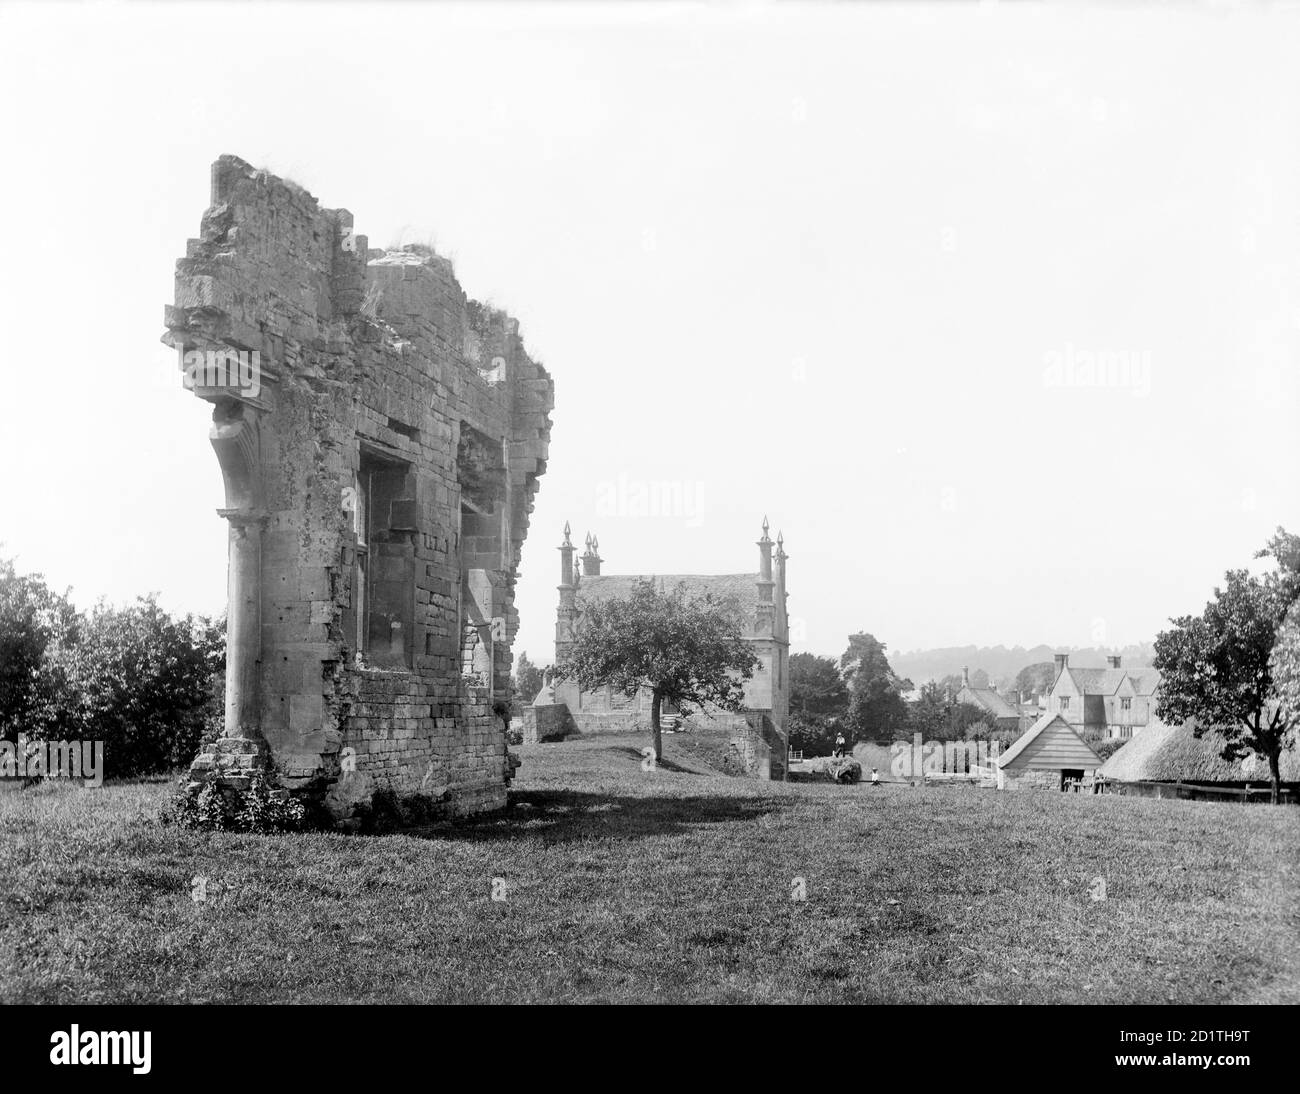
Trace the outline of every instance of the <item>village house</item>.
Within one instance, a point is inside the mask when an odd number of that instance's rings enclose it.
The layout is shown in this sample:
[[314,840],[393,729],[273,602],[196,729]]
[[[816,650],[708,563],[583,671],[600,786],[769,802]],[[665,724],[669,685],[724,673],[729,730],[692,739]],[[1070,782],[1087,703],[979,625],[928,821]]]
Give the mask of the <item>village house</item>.
[[1155,698],[1160,679],[1159,671],[1150,667],[1124,668],[1118,655],[1109,656],[1107,668],[1076,668],[1069,666],[1069,654],[1055,654],[1056,678],[1047,700],[1047,711],[1061,716],[1069,725],[1096,737],[1127,739],[1137,734],[1154,719]]
[[976,706],[985,712],[998,729],[1019,730],[1022,724],[1019,705],[1014,705],[998,692],[990,679],[987,687],[981,688],[972,686],[968,667],[964,667],[962,674],[962,686],[955,697],[957,702]]
[[[772,542],[766,517],[761,528],[758,572],[717,575],[654,575],[652,579],[668,591],[682,583],[689,599],[709,594],[736,607],[742,634],[759,663],[744,687],[743,711],[732,712],[709,708],[692,712],[685,728],[692,733],[720,738],[729,744],[746,772],[758,778],[784,779],[788,749],[786,727],[789,698],[789,628],[787,612],[786,569],[787,556],[781,534]],[[525,739],[542,739],[574,730],[584,733],[627,731],[649,726],[651,699],[648,689],[630,697],[607,687],[596,692],[582,692],[575,681],[567,680],[545,688],[525,720]],[[575,569],[570,527],[566,525],[560,550],[561,564],[555,650],[556,663],[560,664],[582,627],[583,610],[594,602],[628,596],[648,575],[604,574],[596,536],[587,536],[580,573]],[[665,707],[667,725],[677,724],[678,711]]]

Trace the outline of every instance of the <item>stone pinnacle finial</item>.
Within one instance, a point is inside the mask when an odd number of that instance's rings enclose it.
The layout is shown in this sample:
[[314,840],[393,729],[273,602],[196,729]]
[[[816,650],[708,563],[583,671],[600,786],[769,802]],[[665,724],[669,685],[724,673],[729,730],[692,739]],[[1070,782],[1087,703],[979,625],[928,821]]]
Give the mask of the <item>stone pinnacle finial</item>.
[[598,541],[598,537],[593,535],[592,540],[592,549],[598,551],[599,547]]
[[571,531],[569,522],[566,521],[564,528],[564,541],[562,546],[568,547],[572,546],[571,541]]
[[765,514],[762,524],[762,530],[765,538],[767,537],[769,529],[769,523],[767,515]]
[[780,529],[778,532],[777,541],[778,546],[783,546],[783,533]]
[[592,545],[592,536],[590,532],[587,532],[585,538],[585,545],[589,552]]

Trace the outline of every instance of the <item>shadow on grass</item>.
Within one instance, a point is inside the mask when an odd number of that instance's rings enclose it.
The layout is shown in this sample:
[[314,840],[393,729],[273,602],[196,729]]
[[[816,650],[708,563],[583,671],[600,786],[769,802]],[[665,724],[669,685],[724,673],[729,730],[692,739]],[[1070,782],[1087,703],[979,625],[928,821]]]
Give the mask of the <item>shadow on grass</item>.
[[[701,772],[685,767],[666,758],[662,758],[654,765],[659,769],[680,774],[697,775]],[[627,755],[639,761],[645,759],[645,752],[632,747],[613,747],[609,751]],[[650,746],[646,746],[646,751],[650,750]]]
[[473,816],[426,827],[405,830],[402,834],[416,838],[459,839],[478,841],[507,840],[541,836],[547,843],[589,840],[597,833],[603,839],[642,839],[677,834],[699,824],[736,823],[747,824],[767,814],[782,812],[789,804],[778,800],[738,796],[620,796],[565,790],[511,791],[508,808],[503,812]]

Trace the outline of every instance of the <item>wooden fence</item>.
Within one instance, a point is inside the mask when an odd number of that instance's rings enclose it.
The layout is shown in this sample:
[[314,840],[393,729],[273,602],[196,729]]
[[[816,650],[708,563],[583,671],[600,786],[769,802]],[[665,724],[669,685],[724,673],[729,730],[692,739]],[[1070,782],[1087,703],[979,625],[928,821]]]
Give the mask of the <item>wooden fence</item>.
[[[1187,800],[1210,800],[1268,804],[1271,799],[1271,787],[1253,787],[1248,784],[1242,787],[1219,787],[1177,781],[1173,782],[1140,781],[1134,782],[1118,782],[1103,780],[1099,785],[1101,793]],[[1279,788],[1279,804],[1297,804],[1297,792],[1290,788]]]

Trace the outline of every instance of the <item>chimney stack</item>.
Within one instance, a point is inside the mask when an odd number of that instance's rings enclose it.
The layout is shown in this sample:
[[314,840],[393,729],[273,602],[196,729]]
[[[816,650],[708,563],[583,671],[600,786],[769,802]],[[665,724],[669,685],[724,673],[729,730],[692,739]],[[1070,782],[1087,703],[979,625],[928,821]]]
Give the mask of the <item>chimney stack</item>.
[[1065,671],[1068,666],[1068,653],[1056,653],[1054,657],[1056,673],[1055,674],[1057,678]]
[[962,683],[963,687],[970,687],[969,674],[969,668],[964,666],[962,674]]
[[1121,666],[1121,655],[1111,655],[1107,658],[1110,669],[1119,669]]
[[602,560],[598,553],[598,539],[588,532],[586,539],[586,551],[582,557],[583,569],[583,576],[600,576],[600,567]]

